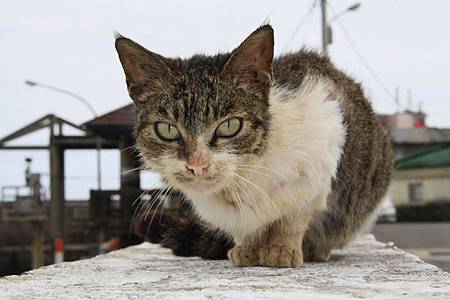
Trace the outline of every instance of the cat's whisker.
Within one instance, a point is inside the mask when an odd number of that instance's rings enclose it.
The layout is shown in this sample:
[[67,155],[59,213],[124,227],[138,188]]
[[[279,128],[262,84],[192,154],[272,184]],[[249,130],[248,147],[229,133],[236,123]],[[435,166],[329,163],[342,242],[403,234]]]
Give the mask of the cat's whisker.
[[[252,201],[251,205],[247,204],[246,207],[251,210],[253,211],[253,208],[252,208],[255,203],[253,196],[249,190],[247,187],[247,191],[243,193],[249,193],[250,197],[247,196],[247,199],[250,199],[251,196]],[[231,182],[243,191],[245,191],[241,186],[239,181],[234,179],[233,177],[229,179],[231,180]],[[249,217],[248,219],[247,209],[245,212],[245,223],[244,228],[246,228],[248,227]],[[254,213],[254,217],[258,218],[258,214]],[[247,230],[245,229],[243,232],[243,234],[245,234]]]
[[242,233],[244,234],[247,230],[248,224],[248,220],[247,213],[242,200],[240,197],[240,195],[235,186],[235,182],[234,184],[232,178],[230,182],[230,183],[236,193],[237,203],[240,203],[241,208],[242,212],[243,224]]
[[256,202],[252,192],[249,189],[245,184],[237,180],[233,180],[233,178],[230,179],[239,187],[239,188],[245,195],[250,202],[251,200],[251,205],[248,205],[248,207],[252,210],[253,210],[255,218],[260,219],[259,210],[258,204]]
[[[130,234],[135,224],[137,216],[139,216],[139,214],[143,206],[142,201],[140,201],[138,200],[149,193],[150,191],[149,189],[145,189],[134,201],[133,200],[132,207],[137,203],[138,203],[137,206],[134,211],[133,214],[132,218],[130,222],[130,228],[129,232]],[[140,202],[137,202],[138,201]]]
[[156,202],[157,201],[158,201],[161,194],[161,193],[165,191],[165,188],[163,188],[158,191],[155,196],[152,196],[151,204],[150,205],[146,205],[148,206],[145,210],[144,215],[145,215],[144,219],[147,219],[148,213],[149,213]]
[[137,167],[132,169],[119,173],[122,175],[126,175],[128,174],[136,171],[147,170],[146,168],[142,167]]
[[[175,189],[174,187],[173,187],[167,197],[169,200],[169,201],[173,198],[171,198],[173,193]],[[163,211],[163,208],[160,213],[159,222],[159,224],[161,224],[161,220]]]
[[[152,195],[152,199],[144,206],[146,206],[142,215],[144,215],[144,220],[147,220],[148,215],[157,201],[161,202],[160,196],[163,191],[165,191],[165,189],[161,189],[155,194],[157,195]],[[147,229],[146,234],[147,234],[151,224],[151,222],[150,222],[147,227]],[[158,203],[157,207],[158,207],[160,203]]]
[[279,172],[271,168],[259,165],[249,164],[238,164],[237,167],[242,167],[257,168],[269,171],[279,176],[285,178],[289,178],[286,175]]
[[147,188],[133,201],[132,206],[132,207],[136,205],[136,203],[138,204],[133,214],[132,221],[131,219],[131,224],[133,224],[135,220],[135,219],[139,214],[142,209],[143,206],[142,201],[140,201],[143,197],[147,195],[151,192],[151,188]]
[[157,212],[159,207],[164,201],[164,199],[159,198],[157,199],[158,203],[156,206],[156,207],[153,211],[151,210],[149,210],[153,212],[152,213],[151,219],[147,226],[146,233],[145,235],[147,236],[153,222],[153,220]]
[[136,144],[132,144],[134,145],[131,145],[125,148],[121,149],[120,148],[120,152],[128,151],[128,150],[132,149],[131,153],[133,153],[139,150]]
[[148,165],[148,163],[145,167],[145,170],[148,171],[162,171],[165,170],[161,167],[160,167],[153,165]]
[[233,180],[243,193],[247,198],[249,198],[253,196],[251,192],[248,188],[246,190],[242,188],[242,187],[239,183],[239,181],[234,181],[232,177],[230,177],[230,180]]
[[241,180],[245,181],[246,183],[251,185],[255,188],[263,195],[263,199],[265,199],[267,200],[269,204],[271,204],[274,209],[275,209],[277,217],[281,217],[282,215],[278,208],[273,202],[273,201],[267,194],[262,188],[257,185],[244,177],[240,176],[239,174],[233,173],[232,174],[232,175],[237,177]]
[[[252,200],[251,201],[252,205],[247,205],[247,207],[249,207],[254,212],[253,215],[256,219],[261,220],[261,214],[260,216],[259,206],[254,197],[248,186],[245,182],[241,182],[238,180],[234,180],[234,178],[230,178],[237,186],[241,188],[241,190],[251,196],[247,198]],[[245,187],[245,191],[244,189]]]
[[242,167],[236,166],[236,169],[239,170],[252,173],[261,175],[269,178],[273,177],[273,175],[267,174],[263,172],[258,171],[247,167]]
[[311,156],[306,153],[300,151],[298,154],[298,159],[303,162],[302,163],[302,164],[310,167],[304,169],[306,170],[303,171],[306,171],[312,175],[317,178],[320,178],[321,176],[320,171],[321,167],[319,163],[314,160]]
[[245,211],[243,210],[245,210],[243,206],[239,200],[237,198],[238,193],[235,191],[233,186],[232,185],[231,181],[227,180],[226,181],[227,186],[229,189],[230,195],[231,195],[238,209],[238,211],[241,216],[241,218],[243,226],[240,230],[239,232],[245,232],[247,226],[246,224],[247,220],[244,215]]
[[[139,216],[138,209],[140,212],[140,206],[134,211],[133,216],[130,222],[129,232],[127,233],[131,234],[133,233],[136,225],[139,221],[138,216]],[[140,223],[142,223],[141,221]]]
[[154,211],[151,219],[148,225],[147,231],[147,233],[150,228],[153,222],[155,216],[158,211],[158,210],[162,203],[163,205],[163,207],[161,209],[161,214],[163,209],[164,209],[165,197],[169,191],[173,188],[172,184],[166,191],[159,200],[159,202]]
[[248,179],[234,172],[233,171],[232,176],[235,176],[240,179],[246,182],[256,188],[259,192],[263,194],[263,196],[269,199],[271,198],[267,195],[267,193],[262,190],[262,188],[252,182]]
[[146,189],[133,201],[132,206],[134,206],[143,196],[144,195],[149,191],[150,191],[150,189]]

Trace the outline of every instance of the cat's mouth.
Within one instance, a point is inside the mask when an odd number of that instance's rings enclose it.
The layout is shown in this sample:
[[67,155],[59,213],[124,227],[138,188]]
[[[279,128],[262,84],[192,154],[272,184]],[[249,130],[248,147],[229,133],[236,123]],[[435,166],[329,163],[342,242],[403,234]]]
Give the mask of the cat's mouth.
[[217,183],[211,180],[199,179],[193,179],[189,184],[191,187],[196,188],[206,188],[211,187],[216,185]]
[[217,190],[220,185],[220,178],[217,176],[187,176],[180,174],[174,174],[176,179],[183,188],[188,189],[194,192],[211,192]]

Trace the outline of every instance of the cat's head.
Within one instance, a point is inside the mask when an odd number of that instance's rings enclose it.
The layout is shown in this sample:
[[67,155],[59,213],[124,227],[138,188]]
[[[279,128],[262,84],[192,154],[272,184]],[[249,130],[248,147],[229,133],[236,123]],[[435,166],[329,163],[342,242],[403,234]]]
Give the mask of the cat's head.
[[152,52],[129,39],[119,36],[116,40],[116,48],[125,73],[129,94],[136,105],[136,139],[140,152],[149,166],[159,172],[171,184],[183,190],[190,192],[211,193],[220,191],[235,174],[251,165],[264,153],[270,120],[268,99],[272,76],[273,44],[273,29],[268,25],[264,25],[255,31],[229,54],[221,54],[214,56],[206,56],[198,55],[186,60],[167,58]]

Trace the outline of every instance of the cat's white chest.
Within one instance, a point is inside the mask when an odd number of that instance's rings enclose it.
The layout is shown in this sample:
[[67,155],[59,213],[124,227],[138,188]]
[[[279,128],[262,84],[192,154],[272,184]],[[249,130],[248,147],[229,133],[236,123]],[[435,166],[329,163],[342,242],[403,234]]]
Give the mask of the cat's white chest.
[[258,192],[255,192],[255,188],[249,187],[244,188],[241,183],[242,190],[236,185],[232,190],[221,193],[204,196],[198,195],[191,195],[190,197],[199,216],[212,225],[225,231],[230,234],[236,239],[246,236],[256,231],[259,227],[264,225],[267,221],[266,215],[268,211],[258,204]]
[[212,225],[225,231],[234,237],[236,242],[237,241],[251,235],[268,224],[280,218],[294,208],[302,206],[301,200],[295,187],[299,179],[298,174],[291,177],[289,183],[278,176],[267,176],[267,174],[259,172],[259,174],[248,172],[235,179],[224,192],[210,195],[190,195],[191,198],[197,212],[203,219]]

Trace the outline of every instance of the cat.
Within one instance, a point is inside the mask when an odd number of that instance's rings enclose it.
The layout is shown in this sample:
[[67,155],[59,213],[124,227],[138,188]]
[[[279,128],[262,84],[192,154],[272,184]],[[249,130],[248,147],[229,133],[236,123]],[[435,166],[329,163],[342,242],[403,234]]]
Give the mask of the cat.
[[304,49],[274,59],[274,31],[267,23],[255,30],[233,51],[212,56],[195,55],[188,59],[167,58],[146,49],[128,38],[117,35],[115,44],[125,75],[129,94],[136,107],[136,143],[146,167],[159,172],[169,186],[182,191],[191,202],[197,217],[182,218],[163,212],[160,222],[150,222],[143,214],[135,229],[152,241],[173,249],[175,254],[186,256],[194,255],[214,259],[228,257],[234,266],[301,267],[305,261],[328,261],[332,248],[346,245],[375,212],[389,185],[393,164],[393,154],[388,134],[377,122],[375,114],[360,85],[333,66],[328,57]]

